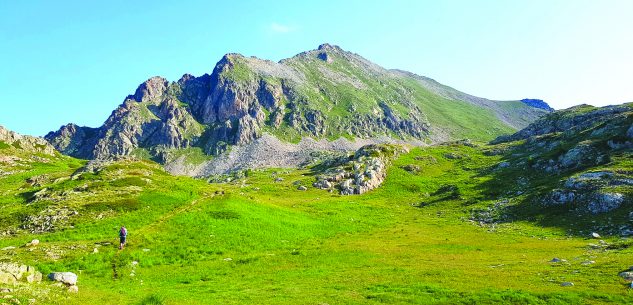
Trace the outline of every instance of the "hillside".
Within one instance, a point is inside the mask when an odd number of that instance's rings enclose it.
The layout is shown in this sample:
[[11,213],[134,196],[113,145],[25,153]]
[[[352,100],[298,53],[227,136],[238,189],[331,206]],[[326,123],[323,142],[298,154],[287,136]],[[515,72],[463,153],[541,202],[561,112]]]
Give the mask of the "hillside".
[[387,70],[355,54],[324,43],[317,50],[307,51],[277,63],[237,54],[227,54],[217,64],[212,73],[197,77],[186,75],[174,83],[160,77],[154,77],[146,81],[116,109],[101,127],[91,128],[69,124],[46,135],[46,139],[64,154],[83,159],[100,159],[116,156],[133,155],[151,159],[170,166],[176,172],[193,175],[210,171],[200,168],[190,169],[187,165],[218,168],[217,164],[205,164],[214,157],[231,150],[234,145],[246,147],[266,134],[289,144],[309,138],[316,140],[346,140],[356,149],[363,145],[353,145],[356,140],[386,142],[433,143],[464,138],[486,141],[523,127],[550,110],[519,101],[493,101],[468,95],[424,77],[398,70]]
[[[25,148],[6,145],[0,149],[0,184],[2,216],[0,223],[0,262],[31,266],[43,273],[66,271],[78,274],[78,294],[48,281],[0,285],[1,303],[34,299],[36,304],[304,304],[317,303],[340,304],[526,304],[630,304],[630,267],[633,250],[631,239],[632,186],[633,120],[631,104],[602,108],[581,106],[548,114],[513,135],[502,137],[485,146],[465,140],[424,147],[369,145],[352,154],[342,151],[316,156],[300,169],[274,169],[242,170],[204,180],[169,175],[157,162],[129,157],[89,162],[55,154],[18,164],[5,161],[18,153],[24,159],[43,155]],[[125,224],[130,233],[127,249],[119,251],[116,244],[117,228]]]

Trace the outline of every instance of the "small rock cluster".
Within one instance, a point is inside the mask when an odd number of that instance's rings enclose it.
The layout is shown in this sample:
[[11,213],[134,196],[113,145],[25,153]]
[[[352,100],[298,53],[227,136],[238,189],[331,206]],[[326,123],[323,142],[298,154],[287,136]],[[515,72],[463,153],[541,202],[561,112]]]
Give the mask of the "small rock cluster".
[[470,216],[469,220],[473,222],[477,223],[481,226],[494,225],[506,221],[508,216],[507,217],[506,209],[509,203],[509,200],[501,200],[490,206],[485,208],[480,208],[471,210]]
[[15,284],[19,282],[24,282],[28,283],[39,282],[42,280],[42,275],[40,272],[36,271],[34,267],[15,263],[6,262],[2,262],[0,265],[0,284]]
[[26,216],[19,228],[29,231],[31,233],[36,234],[50,232],[54,230],[61,225],[65,223],[72,217],[78,215],[78,212],[67,207],[55,208],[50,207],[36,215],[30,215]]
[[588,172],[569,178],[564,181],[562,188],[555,189],[546,196],[542,202],[546,205],[560,205],[573,204],[578,205],[582,209],[593,214],[608,212],[621,206],[625,200],[625,196],[612,188],[622,186],[633,186],[633,180],[624,175],[620,175],[614,172],[606,171],[599,172]]

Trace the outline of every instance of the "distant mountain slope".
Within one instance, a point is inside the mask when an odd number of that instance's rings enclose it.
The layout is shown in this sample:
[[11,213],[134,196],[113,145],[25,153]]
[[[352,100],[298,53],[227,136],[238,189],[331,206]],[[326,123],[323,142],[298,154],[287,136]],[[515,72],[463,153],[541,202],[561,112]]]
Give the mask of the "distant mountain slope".
[[173,150],[194,148],[198,154],[217,155],[232,145],[246,145],[267,132],[285,141],[297,142],[304,137],[319,139],[391,137],[395,139],[437,142],[460,138],[488,140],[523,127],[548,111],[517,101],[492,101],[467,95],[426,78],[406,72],[385,69],[355,54],[325,43],[316,50],[308,51],[277,63],[237,54],[226,54],[211,73],[198,77],[186,75],[176,82],[169,82],[163,78],[153,77],[145,82],[116,109],[100,128],[79,127],[71,123],[44,137],[64,154],[87,159],[124,155],[139,154],[153,158],[164,163],[169,161]]
[[50,145],[47,141],[41,138],[37,137],[22,135],[7,129],[0,125],[0,155],[10,155],[22,153],[29,153],[33,154],[37,153],[47,155],[54,155],[56,152],[54,147]]

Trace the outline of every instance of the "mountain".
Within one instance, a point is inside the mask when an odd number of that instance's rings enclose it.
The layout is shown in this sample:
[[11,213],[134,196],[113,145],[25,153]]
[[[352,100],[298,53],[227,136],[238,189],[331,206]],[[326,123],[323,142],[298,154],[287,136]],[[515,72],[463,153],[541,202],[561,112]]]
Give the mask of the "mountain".
[[385,69],[358,55],[325,43],[317,48],[277,62],[228,53],[216,65],[212,73],[196,77],[187,74],[174,83],[160,77],[153,77],[146,81],[115,110],[101,127],[93,128],[68,124],[46,135],[46,139],[62,153],[84,159],[99,159],[123,155],[139,155],[152,158],[163,163],[170,163],[182,156],[196,155],[200,160],[211,159],[210,155],[220,155],[232,146],[249,145],[266,133],[286,143],[300,143],[302,139],[374,139],[379,138],[422,143],[434,143],[462,138],[489,140],[523,127],[551,110],[520,101],[494,101],[472,96],[443,85],[431,79],[403,71]]

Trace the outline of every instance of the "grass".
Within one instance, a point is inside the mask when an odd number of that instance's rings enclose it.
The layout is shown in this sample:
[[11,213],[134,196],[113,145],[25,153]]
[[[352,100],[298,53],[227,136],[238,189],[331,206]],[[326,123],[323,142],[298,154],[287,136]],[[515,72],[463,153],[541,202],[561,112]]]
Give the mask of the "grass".
[[[256,170],[229,184],[211,184],[190,178],[170,176],[149,161],[120,161],[95,174],[85,173],[78,179],[53,183],[45,187],[61,192],[88,184],[86,196],[70,195],[61,204],[80,211],[70,224],[62,225],[54,232],[36,235],[25,232],[0,238],[0,247],[21,245],[37,237],[42,243],[32,250],[24,247],[0,253],[0,259],[34,265],[43,272],[70,271],[79,274],[80,293],[76,295],[52,289],[46,298],[22,291],[21,298],[41,298],[43,304],[234,304],[255,303],[278,304],[513,304],[630,303],[631,293],[616,274],[630,265],[633,250],[625,243],[612,249],[592,249],[587,245],[594,242],[552,224],[548,226],[520,219],[492,226],[480,226],[467,220],[471,210],[490,206],[500,198],[491,189],[510,187],[511,183],[496,180],[492,169],[503,156],[485,156],[481,149],[457,145],[444,145],[426,148],[416,148],[395,160],[382,187],[361,196],[342,196],[311,188],[307,191],[297,191],[295,181],[310,185],[313,179],[311,170]],[[2,209],[10,215],[27,211],[29,205],[17,194],[34,189],[24,185],[24,180],[35,174],[46,174],[54,177],[69,175],[83,163],[66,157],[47,164],[35,164],[26,172],[2,178]],[[129,230],[128,245],[124,251],[116,250],[116,231],[123,223]],[[556,265],[548,262],[554,257],[566,258],[568,263]],[[407,165],[418,165],[421,171],[412,173],[403,169]],[[575,282],[573,287],[560,287],[563,281]],[[45,202],[37,203],[43,206],[57,206],[61,203]],[[2,228],[11,228],[16,222],[3,222]],[[615,245],[622,244],[614,237],[606,240]],[[582,265],[585,260],[595,260],[596,264]],[[275,182],[277,176],[285,180]]]

